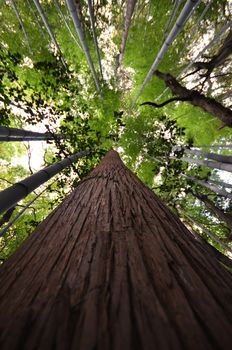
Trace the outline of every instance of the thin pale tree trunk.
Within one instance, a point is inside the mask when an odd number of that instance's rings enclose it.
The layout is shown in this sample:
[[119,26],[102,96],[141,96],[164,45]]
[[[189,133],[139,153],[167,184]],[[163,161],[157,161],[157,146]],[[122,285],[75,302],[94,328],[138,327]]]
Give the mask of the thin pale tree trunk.
[[97,37],[95,24],[94,13],[92,4],[92,0],[88,0],[88,4],[90,19],[92,30],[94,41],[95,46],[97,54],[98,62],[102,79],[103,79],[102,67],[101,63],[101,59],[99,49]]
[[[191,158],[186,157],[182,157],[179,159],[176,157],[174,157],[170,156],[169,159],[186,161],[187,162],[193,164],[209,167],[215,169],[224,170],[230,172],[232,172],[232,164],[224,163],[213,161],[203,160]],[[155,158],[151,157],[152,159],[156,160]]]
[[89,66],[95,82],[96,88],[100,96],[101,96],[100,88],[97,75],[95,70],[94,66],[88,47],[84,33],[81,27],[81,22],[76,12],[76,8],[73,0],[66,0],[68,7],[70,13],[75,27],[77,32],[83,49]]
[[45,31],[39,20],[38,16],[32,5],[30,0],[26,0],[27,2],[27,4],[29,8],[32,13],[34,18],[35,18],[35,20],[39,27],[40,31],[44,38],[45,36]]
[[193,10],[194,10],[199,2],[199,0],[187,0],[187,1],[181,12],[174,25],[172,29],[162,46],[149,71],[132,104],[130,111],[132,111],[136,103],[144,88],[150,80],[151,79],[159,64],[163,58],[169,47],[173,42],[177,36],[182,30],[184,26],[187,21],[191,16],[189,15],[193,13],[192,9]]
[[183,148],[178,146],[176,147],[177,146],[173,147],[173,150],[184,150],[184,153],[189,154],[197,155],[220,162],[224,163],[228,163],[232,164],[232,156],[218,154],[216,153],[208,152],[190,148]]
[[126,13],[123,30],[121,43],[120,48],[120,52],[118,62],[118,68],[120,69],[121,67],[124,54],[126,45],[126,43],[129,31],[130,24],[131,20],[137,0],[128,0],[127,3]]
[[225,148],[226,150],[226,148],[230,149],[232,148],[232,144],[217,144],[213,145],[203,145],[195,146],[193,147],[198,149],[198,148],[202,149],[200,148],[206,148],[210,149],[210,148],[214,149],[217,148],[215,149],[221,148]]
[[224,213],[221,209],[216,206],[213,201],[209,199],[206,195],[196,194],[194,192],[194,196],[204,203],[207,208],[220,220],[226,223],[229,228],[232,229],[232,215],[228,213]]
[[229,199],[232,199],[232,194],[223,189],[221,189],[215,185],[213,184],[208,183],[208,182],[197,178],[193,176],[182,174],[183,176],[196,183],[212,191],[217,194]]
[[1,350],[37,349],[50,350],[80,349],[85,350],[152,349],[231,350],[232,292],[232,275],[200,244],[194,239],[192,235],[176,216],[131,172],[124,166],[116,152],[110,151],[97,168],[79,184],[79,185],[47,219],[35,231],[9,260],[5,262],[0,272],[0,325],[2,332],[0,340]]
[[190,43],[199,29],[200,22],[201,22],[204,16],[212,4],[214,0],[209,0],[209,1],[206,5],[203,11],[194,27],[194,28],[189,35],[189,36],[185,42],[183,47],[178,57],[177,61],[178,61],[182,58],[183,54],[184,53],[186,48],[188,48]]
[[[232,25],[232,20],[229,20],[214,37],[209,44],[204,47],[195,57],[181,72],[177,77],[176,79],[183,77],[183,76],[195,63],[198,59],[202,57],[204,53],[208,51],[211,47],[219,41],[222,36]],[[157,100],[158,100],[165,94],[168,89],[167,87],[156,99]]]
[[167,24],[166,28],[164,32],[164,37],[166,40],[168,33],[169,29],[176,15],[178,10],[179,10],[180,5],[182,4],[183,0],[175,0],[175,2],[173,6],[173,9],[169,18],[169,20]]
[[66,69],[67,69],[67,65],[66,64],[60,48],[55,36],[49,24],[45,15],[39,2],[39,0],[33,0],[34,3],[39,13],[44,24],[51,39],[55,47],[56,48],[60,55],[61,61],[65,68]]
[[19,22],[21,28],[23,32],[24,36],[26,40],[27,45],[29,50],[29,53],[32,54],[32,50],[31,49],[29,40],[28,35],[26,31],[21,17],[14,0],[9,0],[12,7],[16,15]]
[[220,186],[224,188],[232,188],[232,184],[229,184],[225,182],[217,180],[210,179],[206,180],[211,183],[216,184],[218,186]]
[[78,48],[82,49],[76,38],[71,29],[67,20],[66,19],[61,7],[58,1],[59,0],[54,0],[56,6],[65,24],[65,25],[74,41],[76,44]]
[[[225,251],[231,253],[232,255],[232,250],[228,245],[221,241],[219,237],[215,234],[208,230],[197,222],[197,221],[188,215],[187,214],[183,214],[187,219],[209,237],[215,242],[221,246]],[[230,260],[225,260],[224,263],[230,265],[228,266],[232,267],[232,261]],[[193,233],[196,234],[200,236],[200,238],[202,238],[200,235],[195,232]],[[210,247],[214,248],[211,246],[210,246]],[[221,259],[221,256],[220,257]]]

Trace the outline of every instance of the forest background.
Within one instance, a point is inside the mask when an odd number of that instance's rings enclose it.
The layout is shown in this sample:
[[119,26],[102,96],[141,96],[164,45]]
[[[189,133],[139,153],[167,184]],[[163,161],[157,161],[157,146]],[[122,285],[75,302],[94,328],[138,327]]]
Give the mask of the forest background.
[[[95,149],[92,153],[58,175],[47,184],[36,190],[19,203],[6,219],[3,214],[0,223],[2,229],[34,198],[43,191],[42,195],[26,209],[24,213],[0,240],[0,258],[3,263],[36,227],[62,200],[97,163],[109,148],[117,149],[127,166],[174,210],[187,226],[200,233],[202,237],[228,256],[232,247],[232,203],[231,198],[232,178],[230,173],[198,164],[196,160],[206,160],[203,154],[191,154],[186,156],[196,161],[191,163],[182,159],[190,149],[209,152],[227,156],[231,154],[231,129],[213,115],[185,101],[174,101],[159,108],[141,104],[147,101],[161,103],[173,97],[171,92],[157,76],[152,76],[132,111],[131,107],[134,99],[166,37],[184,6],[184,1],[161,0],[157,1],[136,1],[129,27],[124,56],[120,66],[120,50],[123,34],[125,40],[125,17],[129,1],[111,1],[93,0],[93,7],[96,30],[101,59],[100,67],[94,43],[87,1],[76,1],[82,10],[79,14],[84,34],[97,74],[101,92],[98,92],[65,1],[39,1],[59,46],[55,46],[50,37],[33,1],[2,1],[0,3],[0,53],[1,57],[0,68],[0,126],[12,127],[54,134],[54,141],[14,142],[0,142],[0,190],[4,189],[45,166],[85,149]],[[158,68],[162,72],[177,77],[197,55],[231,20],[232,2],[221,0],[199,2],[183,29],[165,55]],[[193,74],[194,67],[187,72],[188,76],[179,82],[188,88],[196,90],[230,108],[231,100],[231,61],[228,56],[222,64],[215,67],[207,80],[201,70]],[[216,43],[209,48],[198,61],[207,62],[217,55],[231,30],[231,24]],[[59,133],[66,136],[62,141],[55,137]],[[16,14],[15,7],[20,15],[21,24]]]

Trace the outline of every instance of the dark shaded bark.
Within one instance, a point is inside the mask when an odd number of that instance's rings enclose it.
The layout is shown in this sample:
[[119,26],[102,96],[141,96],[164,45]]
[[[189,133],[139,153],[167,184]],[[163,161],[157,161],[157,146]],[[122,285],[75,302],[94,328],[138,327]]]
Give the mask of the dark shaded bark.
[[177,101],[190,101],[189,97],[182,97],[184,98],[179,97],[176,97],[172,98],[163,102],[164,103],[158,104],[157,103],[148,101],[141,104],[140,105],[140,106],[144,105],[148,105],[158,108],[160,108],[172,102]]
[[[164,81],[166,86],[171,90],[173,94],[178,96],[180,98],[184,98],[193,105],[198,107],[220,119],[226,126],[232,127],[232,110],[225,107],[214,99],[205,96],[199,92],[195,90],[190,90],[180,84],[172,75],[155,71],[155,75]],[[145,103],[148,104],[148,102]]]
[[202,201],[209,210],[220,220],[225,222],[230,229],[232,229],[232,215],[228,213],[224,213],[221,209],[216,206],[213,201],[209,199],[206,195],[194,194],[198,199]]
[[4,264],[0,272],[0,326],[2,333],[0,342],[1,350],[68,349],[94,350],[143,349],[195,349],[221,349],[226,350],[231,348],[232,294],[232,277],[200,244],[196,242],[192,235],[174,214],[131,172],[124,166],[116,152],[110,151],[100,164],[64,201],[38,228],[26,241],[24,245]]
[[50,140],[59,139],[57,140],[65,139],[65,136],[60,134],[50,133],[52,132],[46,133],[34,132],[29,130],[25,130],[16,128],[12,128],[3,126],[0,126],[0,141],[6,141],[4,142],[13,141],[33,141]]
[[0,222],[0,227],[2,227],[5,223],[9,222],[10,219],[15,209],[15,206],[11,208],[1,217]]

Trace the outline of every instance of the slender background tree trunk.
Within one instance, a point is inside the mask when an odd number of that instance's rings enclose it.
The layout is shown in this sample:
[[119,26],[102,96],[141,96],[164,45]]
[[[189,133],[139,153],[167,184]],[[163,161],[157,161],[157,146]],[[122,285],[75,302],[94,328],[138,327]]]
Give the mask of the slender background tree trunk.
[[226,126],[232,127],[232,110],[224,106],[215,100],[211,98],[207,97],[195,90],[190,90],[181,85],[172,75],[156,71],[155,73],[157,77],[163,80],[168,88],[172,91],[173,94],[181,98],[187,98],[192,105],[197,106],[220,119]]
[[4,265],[0,272],[0,326],[2,333],[0,342],[1,350],[20,349],[79,349],[83,350],[154,349],[221,349],[226,350],[231,348],[232,294],[232,276],[194,239],[192,235],[174,214],[124,166],[116,152],[110,151],[100,164],[64,201],[38,228],[25,243]]
[[205,195],[196,194],[195,196],[204,203],[207,208],[220,220],[225,222],[228,226],[231,230],[232,228],[232,215],[228,213],[224,213],[221,209],[216,206],[212,200],[211,200]]
[[118,68],[120,69],[121,67],[124,54],[126,45],[126,43],[129,31],[130,24],[131,20],[137,0],[128,0],[127,3],[126,13],[123,31],[120,49],[120,53],[118,63]]

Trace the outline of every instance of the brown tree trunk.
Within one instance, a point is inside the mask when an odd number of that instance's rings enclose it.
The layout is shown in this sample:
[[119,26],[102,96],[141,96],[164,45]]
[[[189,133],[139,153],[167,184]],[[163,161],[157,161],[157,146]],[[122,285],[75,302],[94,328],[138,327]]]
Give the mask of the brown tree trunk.
[[124,166],[116,152],[110,151],[99,165],[30,236],[23,245],[3,266],[0,272],[0,308],[1,350],[32,350],[36,349],[51,350],[67,350],[71,349],[94,350],[189,349],[231,349],[232,293],[232,277],[195,239],[175,215],[131,172]]
[[[172,75],[156,71],[155,73],[158,77],[164,81],[167,87],[171,90],[173,94],[178,96],[180,98],[190,102],[192,105],[197,106],[220,119],[226,126],[232,127],[232,110],[225,107],[214,99],[205,96],[199,92],[195,90],[190,90],[181,85]],[[151,102],[147,103],[145,104],[153,104]],[[155,108],[157,106],[154,104]]]
[[205,77],[209,78],[211,74],[214,69],[215,68],[223,64],[232,53],[232,31],[229,31],[229,32],[223,44],[216,55],[213,56],[210,61],[206,62],[196,62],[195,61],[194,66],[198,68],[198,70],[204,69],[206,70]]

